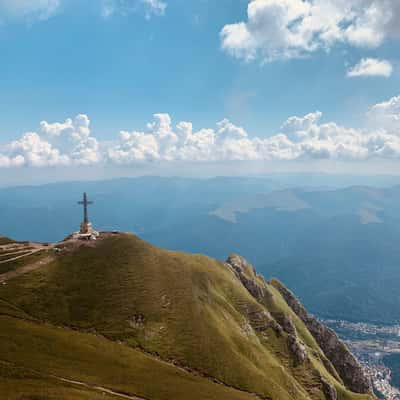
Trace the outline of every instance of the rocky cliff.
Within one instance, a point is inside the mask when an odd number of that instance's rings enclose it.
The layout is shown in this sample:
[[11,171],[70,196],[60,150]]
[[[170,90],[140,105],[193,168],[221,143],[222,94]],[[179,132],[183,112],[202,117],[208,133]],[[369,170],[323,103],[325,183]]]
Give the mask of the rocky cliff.
[[367,393],[372,391],[371,383],[364,374],[361,366],[357,360],[350,352],[343,342],[341,341],[333,330],[325,326],[316,318],[308,313],[296,297],[284,286],[278,280],[271,280],[271,284],[278,289],[288,304],[296,314],[304,323],[336,370],[348,388],[357,393]]
[[[364,373],[361,365],[344,344],[338,337],[333,330],[325,326],[316,318],[309,314],[293,293],[289,290],[276,279],[272,279],[269,284],[278,290],[289,306],[305,325],[320,347],[326,357],[324,364],[329,371],[334,375],[339,376],[343,381],[347,388],[356,393],[372,393],[371,383]],[[253,266],[246,261],[243,257],[234,254],[229,257],[226,263],[235,273],[238,278],[254,298],[261,303],[266,304],[266,300],[272,298],[272,295],[261,276],[259,276]],[[282,330],[288,334],[288,343],[289,347],[299,362],[304,362],[308,356],[305,348],[299,339],[296,329],[290,316],[282,313],[275,313],[273,316],[277,325],[273,325],[277,331]],[[324,380],[325,391],[330,398],[336,398],[334,389]]]

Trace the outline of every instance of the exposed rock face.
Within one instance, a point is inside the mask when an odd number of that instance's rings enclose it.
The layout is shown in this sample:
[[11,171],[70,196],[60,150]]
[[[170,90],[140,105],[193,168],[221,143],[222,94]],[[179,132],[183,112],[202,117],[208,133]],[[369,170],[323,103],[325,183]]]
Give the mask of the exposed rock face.
[[308,314],[306,310],[293,294],[277,281],[273,280],[271,284],[278,289],[288,304],[297,315],[304,323],[315,339],[326,356],[331,362],[342,379],[347,388],[357,393],[370,393],[372,390],[370,381],[364,374],[361,366],[354,356],[350,353],[346,346],[342,343],[334,331],[326,327],[314,317]]
[[307,351],[304,345],[300,340],[297,333],[297,330],[293,322],[291,317],[282,313],[274,313],[273,316],[285,333],[286,332],[288,335],[288,346],[291,351],[295,357],[298,363],[302,363],[308,359]]
[[297,333],[296,328],[290,316],[286,315],[282,313],[274,313],[273,316],[277,322],[278,322],[285,332],[292,335],[297,336]]
[[250,326],[257,332],[262,333],[266,331],[270,328],[274,329],[274,330],[278,335],[282,334],[282,328],[275,320],[268,311],[264,309],[260,306],[254,305],[243,305],[244,311],[247,315],[249,319]]
[[[372,388],[369,379],[365,376],[362,368],[356,359],[333,331],[326,327],[315,318],[309,314],[295,296],[278,281],[273,280],[269,283],[278,290],[294,312],[304,323],[324,353],[322,361],[329,372],[335,377],[339,375],[346,387],[355,393],[372,393]],[[289,348],[299,363],[305,362],[308,358],[307,351],[297,334],[296,328],[290,316],[280,313],[271,314],[254,310],[248,310],[250,323],[255,331],[261,332],[272,326],[278,334],[286,333]],[[261,304],[266,304],[265,300],[272,299],[272,294],[252,265],[239,255],[233,254],[228,259],[226,264],[235,274],[252,296]],[[323,383],[325,396],[330,400],[337,400],[336,389],[327,382]]]
[[257,283],[257,279],[263,279],[258,276],[253,266],[249,263],[240,255],[233,254],[228,257],[227,263],[229,267],[231,267],[239,279],[246,288],[255,299],[262,303],[266,296],[271,296],[268,290]]
[[306,350],[304,345],[299,341],[298,337],[292,334],[288,334],[288,347],[295,357],[297,362],[301,363],[305,362],[308,358]]
[[[271,295],[267,288],[260,285],[257,281],[257,279],[263,279],[262,277],[258,276],[253,266],[249,263],[241,256],[234,254],[232,254],[225,263],[234,273],[248,291],[262,305],[266,297],[270,297]],[[246,309],[246,312],[249,317],[250,323],[254,330],[261,333],[271,327],[279,335],[281,335],[283,331],[282,327],[268,311],[264,310],[261,307],[256,309]]]
[[323,387],[323,391],[327,399],[328,400],[337,400],[338,396],[337,395],[337,391],[334,386],[329,383],[329,382],[322,378],[321,379],[322,385]]
[[[251,325],[255,331],[260,332],[266,331],[271,326],[277,334],[281,336],[284,331],[288,334],[288,348],[293,354],[298,363],[302,363],[308,359],[306,348],[299,340],[296,329],[290,317],[280,313],[272,316],[268,311],[262,311],[258,310],[246,310],[250,320]],[[227,259],[227,264],[234,272],[243,285],[249,292],[259,303],[263,304],[265,299],[272,296],[267,287],[260,284],[257,280],[262,278],[258,276],[253,266],[247,262],[244,258],[238,255],[232,255]]]
[[250,310],[248,313],[251,325],[255,331],[261,332],[265,331],[271,326],[271,322],[272,320],[271,316],[267,311],[255,310]]

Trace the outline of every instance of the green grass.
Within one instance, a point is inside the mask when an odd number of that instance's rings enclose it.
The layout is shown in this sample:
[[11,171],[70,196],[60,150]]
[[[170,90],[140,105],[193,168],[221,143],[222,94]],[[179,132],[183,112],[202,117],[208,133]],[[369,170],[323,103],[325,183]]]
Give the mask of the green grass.
[[0,361],[0,388],[1,398],[7,400],[57,400],[61,399],[76,400],[115,400],[117,397],[101,393],[97,391],[80,387],[51,378],[47,378],[37,373],[6,363]]
[[[0,370],[10,382],[27,377],[31,381],[37,382],[38,386],[53,387],[57,382],[53,376],[100,386],[119,392],[156,400],[187,400],[189,392],[192,400],[208,399],[215,400],[227,398],[234,400],[251,400],[251,396],[212,382],[210,380],[192,375],[173,366],[157,360],[131,348],[94,335],[71,331],[3,316],[0,320],[0,355],[3,365],[19,366],[13,369],[5,368]],[[0,393],[4,393],[8,383],[0,378]],[[48,396],[42,399],[59,399],[63,397]],[[15,391],[20,389],[14,387]],[[32,392],[28,387],[28,392]]]
[[[77,363],[85,353],[79,345],[81,340],[92,340],[94,333],[103,336],[101,344],[110,348],[92,354],[95,364],[106,366],[94,375],[80,364],[73,374],[83,374],[82,379],[94,379],[144,394],[143,387],[134,386],[128,378],[132,374],[139,379],[144,379],[129,363],[124,364],[125,373],[102,355],[122,353],[118,360],[123,360],[126,353],[139,355],[141,349],[183,366],[187,366],[238,389],[259,394],[262,398],[305,400],[324,399],[319,378],[320,372],[338,388],[342,400],[365,399],[369,396],[356,396],[344,389],[340,381],[328,373],[317,358],[302,365],[295,365],[284,335],[279,338],[271,328],[260,334],[247,326],[252,312],[283,312],[291,314],[302,339],[312,351],[322,352],[302,322],[296,317],[278,292],[264,282],[265,287],[272,292],[272,298],[262,305],[256,301],[226,266],[208,257],[166,251],[152,246],[131,235],[119,235],[99,242],[96,247],[84,247],[72,253],[58,256],[55,261],[35,271],[10,281],[0,289],[0,314],[31,317],[53,325],[73,328],[87,334],[54,329],[49,325],[36,325],[31,322],[24,329],[7,319],[9,332],[5,335],[0,331],[1,343],[7,342],[7,336],[21,337],[18,347],[26,343],[26,357],[14,355],[23,366],[43,370],[48,364],[61,369],[61,373],[72,373],[69,368]],[[47,335],[48,346],[58,361],[44,358],[41,340],[36,340],[38,335]],[[54,332],[67,336],[70,347],[58,346]],[[151,379],[171,386],[161,372],[157,370]],[[162,388],[154,382],[157,388],[148,399],[159,399]],[[178,383],[187,397],[195,390]],[[135,366],[142,368],[144,358]],[[177,393],[169,399],[179,399]],[[202,399],[212,399],[211,393]],[[24,365],[29,357],[31,365]]]
[[25,256],[31,253],[31,251],[29,250],[22,250],[24,251],[9,252],[2,254],[0,254],[0,262],[3,261],[9,260],[18,257]]
[[[7,272],[17,270],[17,269],[29,264],[39,262],[50,254],[48,250],[44,250],[38,252],[31,255],[26,256],[13,261],[11,261],[0,264],[0,274],[7,273]],[[8,257],[11,258],[15,258],[13,257]]]

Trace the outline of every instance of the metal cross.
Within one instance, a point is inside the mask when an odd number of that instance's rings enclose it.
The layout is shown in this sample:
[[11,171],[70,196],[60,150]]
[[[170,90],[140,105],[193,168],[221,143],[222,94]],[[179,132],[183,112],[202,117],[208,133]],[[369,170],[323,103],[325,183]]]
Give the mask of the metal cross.
[[84,223],[87,224],[89,223],[88,216],[88,210],[87,206],[90,205],[94,204],[94,202],[90,201],[87,200],[87,194],[86,191],[83,195],[83,201],[78,202],[78,204],[83,205],[84,209]]

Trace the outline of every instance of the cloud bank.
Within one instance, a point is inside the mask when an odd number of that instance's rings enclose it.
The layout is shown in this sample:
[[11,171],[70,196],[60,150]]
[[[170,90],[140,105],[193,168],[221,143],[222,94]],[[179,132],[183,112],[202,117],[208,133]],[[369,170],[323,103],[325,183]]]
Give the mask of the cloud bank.
[[315,112],[301,117],[295,116],[286,119],[279,132],[267,138],[251,137],[245,129],[225,119],[217,123],[215,127],[195,130],[191,122],[180,122],[174,126],[169,115],[163,113],[155,114],[153,122],[149,123],[145,131],[121,131],[116,141],[100,143],[91,133],[89,118],[85,115],[79,115],[62,123],[41,122],[38,132],[27,132],[19,139],[0,146],[0,167],[4,168],[23,167],[73,166],[90,165],[133,165],[140,163],[159,161],[173,161],[202,162],[304,160],[323,159],[349,161],[357,161],[373,159],[385,159],[400,160],[400,96],[374,106],[367,112],[366,121],[369,128],[364,130],[344,127],[333,122],[321,123],[322,112]]
[[382,60],[371,58],[366,58],[361,60],[358,64],[348,70],[347,75],[349,77],[382,77],[389,78],[392,74],[393,70],[393,66],[390,62],[386,60]]
[[388,38],[398,38],[400,34],[400,4],[398,0],[251,0],[248,5],[247,20],[224,26],[220,34],[222,47],[226,52],[235,57],[247,60],[261,59],[264,63],[280,59],[287,59],[303,57],[321,49],[329,50],[338,44],[346,44],[354,47],[365,48],[377,48]]
[[101,161],[101,153],[98,141],[93,137],[90,136],[90,121],[86,115],[78,115],[74,120],[68,119],[63,123],[54,123],[50,124],[45,121],[41,122],[39,132],[27,132],[19,139],[0,147],[0,167],[11,167],[26,166],[37,167],[58,166],[81,165],[92,165]]

